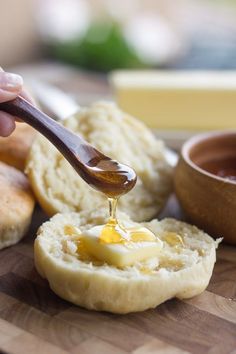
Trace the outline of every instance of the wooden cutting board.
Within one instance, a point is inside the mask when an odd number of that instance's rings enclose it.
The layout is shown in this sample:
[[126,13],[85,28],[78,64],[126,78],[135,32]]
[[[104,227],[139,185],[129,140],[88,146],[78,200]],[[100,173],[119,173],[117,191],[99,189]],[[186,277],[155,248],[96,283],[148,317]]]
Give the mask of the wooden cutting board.
[[[182,301],[175,299],[167,302],[152,310],[126,315],[115,315],[89,311],[72,305],[56,296],[50,289],[46,281],[41,279],[34,268],[33,255],[33,243],[37,228],[47,218],[37,206],[34,216],[32,226],[26,237],[19,244],[1,251],[0,256],[0,349],[1,353],[32,354],[59,354],[63,353],[102,354],[120,354],[125,353],[144,354],[163,353],[167,354],[184,353],[236,353],[236,248],[222,244],[218,252],[218,257],[213,276],[207,290],[202,294],[190,300]],[[160,217],[171,216],[182,218],[182,213],[176,200],[173,196]]]

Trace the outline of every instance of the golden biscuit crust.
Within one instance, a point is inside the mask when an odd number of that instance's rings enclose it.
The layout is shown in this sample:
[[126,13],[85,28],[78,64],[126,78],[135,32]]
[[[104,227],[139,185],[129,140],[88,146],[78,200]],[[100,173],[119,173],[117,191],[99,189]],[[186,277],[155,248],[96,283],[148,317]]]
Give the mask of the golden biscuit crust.
[[9,166],[4,163],[0,162],[0,193],[1,197],[0,210],[0,249],[17,243],[25,234],[30,224],[34,207],[34,200],[27,177],[20,171],[11,166]]
[[13,166],[22,171],[24,171],[26,160],[30,149],[36,134],[36,132],[33,128],[28,125],[24,123],[17,123],[15,131],[8,137],[0,137],[0,161],[2,161],[9,165]]

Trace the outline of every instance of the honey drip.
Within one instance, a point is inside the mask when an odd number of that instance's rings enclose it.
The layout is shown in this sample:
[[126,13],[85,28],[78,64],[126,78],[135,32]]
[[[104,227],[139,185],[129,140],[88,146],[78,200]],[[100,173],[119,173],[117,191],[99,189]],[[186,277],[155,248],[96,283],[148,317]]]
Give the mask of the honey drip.
[[122,244],[130,242],[155,242],[157,237],[148,230],[143,227],[131,228],[124,228],[118,221],[116,215],[117,199],[113,198],[108,198],[109,206],[109,218],[107,223],[102,230],[100,237],[100,242],[107,243],[118,243]]
[[64,231],[65,235],[70,236],[77,236],[79,235],[78,231],[75,226],[68,224],[64,226]]

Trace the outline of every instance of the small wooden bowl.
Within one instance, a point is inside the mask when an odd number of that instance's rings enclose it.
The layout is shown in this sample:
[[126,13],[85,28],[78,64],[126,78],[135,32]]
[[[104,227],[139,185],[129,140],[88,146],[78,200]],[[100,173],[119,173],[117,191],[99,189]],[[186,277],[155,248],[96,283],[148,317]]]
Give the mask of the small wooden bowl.
[[232,244],[236,244],[236,181],[232,181],[213,174],[201,168],[202,164],[217,159],[236,158],[236,131],[229,131],[225,132],[215,132],[198,135],[188,140],[183,146],[180,159],[175,170],[174,183],[177,196],[183,209],[190,221],[209,233],[211,235],[217,237],[224,237],[225,241]]

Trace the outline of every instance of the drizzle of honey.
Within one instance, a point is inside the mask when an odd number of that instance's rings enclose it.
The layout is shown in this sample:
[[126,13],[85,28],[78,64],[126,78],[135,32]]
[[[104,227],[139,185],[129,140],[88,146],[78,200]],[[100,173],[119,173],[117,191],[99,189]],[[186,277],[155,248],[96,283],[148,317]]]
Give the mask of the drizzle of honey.
[[154,270],[147,267],[142,267],[140,270],[140,272],[144,274],[149,275],[155,272],[154,271]]
[[166,232],[163,238],[165,242],[169,245],[173,247],[182,247],[186,246],[184,244],[183,238],[178,234],[174,232]]
[[169,269],[173,269],[171,270],[177,271],[183,268],[184,266],[184,264],[182,260],[170,259],[163,259],[160,263],[159,267],[162,268]]
[[116,215],[117,199],[113,198],[108,198],[109,206],[109,217],[108,221],[101,231],[100,238],[100,242],[105,243],[115,243],[122,244],[130,242],[155,242],[156,238],[154,234],[142,227],[124,228],[118,221]]
[[68,236],[74,236],[79,234],[78,231],[75,226],[68,224],[67,223],[64,227],[64,234]]
[[[143,227],[132,227],[126,228],[118,222],[116,215],[117,199],[113,198],[108,198],[109,206],[109,218],[106,224],[103,228],[100,235],[99,241],[103,243],[124,244],[128,246],[134,242],[156,242],[156,236],[151,232]],[[80,232],[75,226],[69,225],[64,225],[64,233],[69,236],[76,236],[77,240],[77,252],[81,261],[88,262],[92,262],[98,265],[103,263],[99,261],[93,256],[91,256],[87,250],[83,241],[80,237]],[[185,245],[182,237],[178,234],[174,232],[166,232],[162,238],[168,245],[176,249],[177,252],[181,250]],[[184,263],[180,260],[172,259],[165,259],[165,258],[161,260],[158,268],[162,268],[171,269],[176,271],[184,267]],[[145,265],[139,270],[144,274],[152,274],[154,270],[149,268],[149,267]]]
[[199,255],[200,256],[204,256],[205,254],[205,250],[203,249],[199,249],[197,250]]
[[[175,249],[177,253],[180,253],[181,251],[185,246],[183,238],[178,234],[174,232],[166,232],[163,237],[163,239],[167,244]],[[159,266],[161,267],[159,268],[172,269],[173,271],[177,271],[183,268],[185,266],[184,265],[183,261],[178,259],[165,258],[163,259],[162,259]]]

